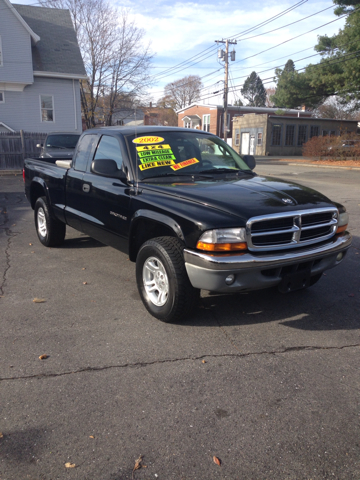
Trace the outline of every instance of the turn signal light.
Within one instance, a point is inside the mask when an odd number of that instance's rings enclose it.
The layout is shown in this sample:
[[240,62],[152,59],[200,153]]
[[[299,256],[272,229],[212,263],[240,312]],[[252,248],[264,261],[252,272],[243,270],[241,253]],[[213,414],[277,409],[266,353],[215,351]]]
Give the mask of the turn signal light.
[[338,234],[344,232],[347,228],[348,225],[347,224],[345,225],[339,226],[337,229],[336,234]]
[[247,248],[247,244],[246,242],[236,243],[206,243],[199,241],[197,244],[197,249],[206,251],[217,252],[226,252],[233,251],[246,250]]

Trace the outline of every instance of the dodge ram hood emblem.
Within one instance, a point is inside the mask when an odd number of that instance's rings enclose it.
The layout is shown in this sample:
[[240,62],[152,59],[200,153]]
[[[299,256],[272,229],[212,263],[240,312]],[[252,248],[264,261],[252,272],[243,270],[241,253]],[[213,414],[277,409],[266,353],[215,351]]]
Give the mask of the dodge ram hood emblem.
[[292,200],[289,198],[283,198],[281,199],[283,203],[287,204],[292,205],[294,204],[293,200]]

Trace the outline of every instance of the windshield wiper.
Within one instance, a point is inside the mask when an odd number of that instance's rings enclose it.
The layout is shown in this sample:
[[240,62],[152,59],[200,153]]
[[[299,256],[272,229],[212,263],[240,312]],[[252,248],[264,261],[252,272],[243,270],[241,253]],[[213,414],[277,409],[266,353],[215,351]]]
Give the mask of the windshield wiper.
[[56,148],[61,149],[65,149],[68,147],[53,145],[47,145],[48,148]]
[[169,172],[171,173],[158,174],[158,175],[149,176],[143,179],[143,181],[154,178],[169,177],[189,176],[193,176],[192,175],[188,173],[186,174],[173,173]]
[[207,180],[212,177],[203,175],[199,172],[187,173],[173,173],[169,172],[171,173],[166,173],[147,177],[141,180],[142,182],[146,182],[146,181],[151,179],[151,180],[159,178],[172,177],[184,177],[194,179],[205,179]]
[[244,169],[239,169],[221,168],[213,168],[211,169],[203,170],[198,173],[203,174],[205,174],[210,173],[208,174],[217,173],[227,173],[234,174],[238,175],[240,172],[243,173],[248,173],[253,174],[255,173],[250,170]]

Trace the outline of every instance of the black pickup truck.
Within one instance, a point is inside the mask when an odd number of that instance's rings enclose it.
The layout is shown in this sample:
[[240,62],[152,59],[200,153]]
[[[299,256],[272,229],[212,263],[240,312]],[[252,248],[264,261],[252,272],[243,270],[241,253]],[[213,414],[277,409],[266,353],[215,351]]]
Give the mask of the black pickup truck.
[[83,132],[72,160],[47,163],[46,159],[26,159],[24,169],[25,193],[35,213],[35,225],[40,242],[46,246],[58,246],[64,241],[66,224],[128,254],[131,261],[136,262],[136,282],[144,305],[151,314],[162,321],[174,321],[189,313],[198,300],[200,289],[219,292],[235,292],[276,287],[283,293],[311,286],[321,278],[323,272],[341,263],[351,243],[351,235],[347,232],[348,216],[344,207],[312,189],[278,179],[259,176],[254,172],[255,161],[253,156],[240,156],[217,136],[202,131],[168,127],[104,127]]

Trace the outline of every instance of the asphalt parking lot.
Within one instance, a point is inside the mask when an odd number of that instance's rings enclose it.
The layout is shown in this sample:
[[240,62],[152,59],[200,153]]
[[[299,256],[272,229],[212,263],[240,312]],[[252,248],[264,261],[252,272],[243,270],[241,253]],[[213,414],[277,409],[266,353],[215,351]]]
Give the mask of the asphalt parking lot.
[[[164,324],[150,316],[143,307],[134,281],[134,266],[123,254],[69,228],[64,247],[47,249],[38,242],[33,222],[33,213],[24,196],[22,176],[0,176],[0,480],[33,480],[73,479],[84,480],[213,480],[281,480],[360,479],[360,218],[360,171],[295,166],[260,160],[256,170],[260,174],[278,176],[319,190],[334,200],[344,204],[349,212],[353,244],[342,264],[330,271],[312,288],[286,295],[271,291],[253,292],[234,296],[203,293],[198,310],[181,324]],[[134,470],[136,461],[141,456],[140,468]],[[221,466],[214,462],[214,456],[220,460]]]

